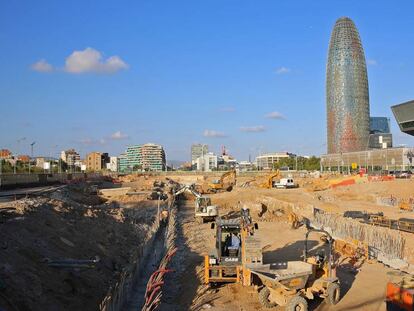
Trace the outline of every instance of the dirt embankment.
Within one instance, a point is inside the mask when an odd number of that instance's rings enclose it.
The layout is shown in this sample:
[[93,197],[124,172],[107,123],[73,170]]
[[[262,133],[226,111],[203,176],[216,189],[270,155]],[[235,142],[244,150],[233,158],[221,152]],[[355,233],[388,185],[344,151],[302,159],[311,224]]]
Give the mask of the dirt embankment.
[[[156,211],[154,204],[137,202],[130,202],[126,208],[114,203],[103,203],[98,197],[87,195],[77,188],[53,193],[50,197],[27,199],[0,205],[0,230],[2,239],[0,254],[0,310],[95,310],[124,266],[131,262],[135,256],[134,247],[140,244],[155,217]],[[94,268],[84,268],[78,269],[48,266],[48,261],[69,259],[80,260],[91,260],[99,257],[99,261]]]

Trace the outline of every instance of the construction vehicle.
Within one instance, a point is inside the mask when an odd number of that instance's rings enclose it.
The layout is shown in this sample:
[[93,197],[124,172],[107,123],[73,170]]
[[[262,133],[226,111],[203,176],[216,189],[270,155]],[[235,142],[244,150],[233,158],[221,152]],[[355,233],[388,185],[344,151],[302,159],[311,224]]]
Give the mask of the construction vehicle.
[[231,191],[236,184],[236,172],[235,170],[231,170],[221,175],[220,179],[214,180],[208,185],[208,191],[209,193],[213,193],[225,191]]
[[281,175],[279,170],[278,170],[273,174],[267,176],[266,180],[262,185],[261,183],[260,187],[269,189],[273,188],[284,189],[293,188],[297,188],[298,186],[299,185],[294,182],[293,178],[281,178]]
[[294,188],[298,188],[298,184],[295,183],[293,179],[294,178],[281,178],[279,181],[273,182],[273,188],[284,189]]
[[198,222],[203,223],[206,221],[211,221],[215,219],[218,215],[218,206],[211,204],[211,198],[201,195],[195,188],[195,184],[187,185],[182,186],[179,190],[174,193],[174,196],[177,196],[185,192],[192,194],[195,198],[195,217]]
[[403,277],[401,281],[397,282],[393,282],[391,281],[387,283],[386,290],[386,306],[387,310],[392,311],[410,311],[414,310],[414,279],[411,277]]
[[260,185],[260,187],[269,189],[273,188],[273,180],[276,178],[280,178],[281,175],[279,170],[276,171],[276,172],[267,176],[266,181]]
[[[336,304],[340,298],[340,291],[339,282],[333,262],[332,250],[333,246],[333,239],[326,231],[311,229],[305,234],[304,261],[287,261],[268,264],[262,264],[262,251],[260,247],[260,241],[253,235],[258,226],[252,222],[248,210],[242,210],[238,218],[225,219],[221,218],[216,218],[216,248],[212,254],[205,257],[205,284],[237,282],[245,286],[253,286],[259,289],[259,301],[265,308],[272,308],[278,305],[285,306],[287,311],[299,310],[308,311],[307,299],[313,299],[317,296],[325,298],[329,304]],[[328,256],[323,252],[319,252],[314,256],[309,256],[308,243],[308,237],[311,232],[318,232],[324,235],[329,248]],[[240,238],[240,244],[237,243],[237,238]],[[236,240],[235,246],[232,240]]]

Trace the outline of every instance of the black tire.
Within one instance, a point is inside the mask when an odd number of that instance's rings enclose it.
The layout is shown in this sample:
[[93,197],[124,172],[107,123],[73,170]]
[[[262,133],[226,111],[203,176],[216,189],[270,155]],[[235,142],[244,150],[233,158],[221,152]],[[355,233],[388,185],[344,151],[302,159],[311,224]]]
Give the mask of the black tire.
[[270,290],[266,287],[265,287],[260,290],[258,295],[259,301],[262,306],[266,308],[273,308],[277,306],[277,304],[269,301]]
[[285,311],[308,311],[308,304],[305,298],[304,298],[300,296],[295,296],[287,303]]
[[326,299],[329,305],[336,305],[339,301],[341,297],[340,296],[340,287],[338,283],[330,283],[327,290],[327,295]]

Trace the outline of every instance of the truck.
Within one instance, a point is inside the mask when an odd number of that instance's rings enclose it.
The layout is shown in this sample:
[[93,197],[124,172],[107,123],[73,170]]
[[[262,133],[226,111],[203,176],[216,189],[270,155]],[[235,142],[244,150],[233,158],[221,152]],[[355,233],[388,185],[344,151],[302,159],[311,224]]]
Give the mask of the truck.
[[184,185],[174,193],[174,196],[177,196],[185,192],[192,194],[195,198],[195,206],[194,215],[197,222],[202,223],[214,220],[218,215],[218,206],[211,203],[211,198],[206,196],[201,195],[195,188],[194,184],[189,185]]
[[278,181],[274,181],[273,184],[273,188],[285,189],[292,188],[297,188],[298,186],[299,185],[294,182],[293,178],[282,178]]
[[[212,229],[216,228],[216,247],[210,254],[205,256],[204,263],[204,284],[240,283],[244,286],[250,286],[258,290],[258,300],[266,308],[273,308],[277,306],[284,306],[286,311],[308,311],[307,299],[311,300],[318,296],[323,298],[332,306],[340,301],[340,289],[339,280],[336,276],[336,269],[334,265],[332,252],[333,238],[325,230],[308,229],[305,238],[303,256],[304,260],[288,261],[281,261],[265,264],[264,265],[260,240],[254,235],[259,226],[253,222],[248,209],[242,209],[237,217],[217,217],[216,222],[212,224]],[[308,245],[308,235],[313,232],[317,232],[323,235],[324,239],[328,245],[328,255],[321,251],[310,257]]]

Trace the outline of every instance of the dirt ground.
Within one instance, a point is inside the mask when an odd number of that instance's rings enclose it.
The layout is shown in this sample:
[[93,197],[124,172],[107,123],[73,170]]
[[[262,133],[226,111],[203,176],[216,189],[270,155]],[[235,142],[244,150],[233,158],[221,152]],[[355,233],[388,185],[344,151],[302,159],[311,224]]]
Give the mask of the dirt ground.
[[[192,203],[187,202],[180,210],[183,249],[177,260],[176,271],[170,282],[164,302],[162,310],[246,310],[266,310],[258,303],[257,292],[254,288],[246,288],[236,284],[229,284],[212,289],[202,284],[203,272],[203,258],[214,246],[214,230],[211,230],[209,224],[200,225],[194,222],[192,211]],[[310,192],[303,189],[284,190],[251,188],[236,188],[231,192],[227,192],[209,195],[212,199],[212,203],[220,206],[221,213],[239,209],[243,204],[252,207],[257,214],[258,202],[285,202],[300,206],[317,206],[332,212],[342,213],[347,210],[357,210],[375,212],[382,211],[389,217],[414,217],[414,213],[400,211],[394,207],[376,205],[376,197],[386,197],[392,195],[408,199],[414,186],[414,182],[409,180],[396,180],[396,181],[357,185],[315,192]],[[386,281],[401,279],[393,276],[399,272],[376,262],[360,262],[356,264],[350,264],[348,259],[341,257],[337,272],[341,282],[342,300],[335,306],[330,306],[320,299],[310,302],[310,310],[387,310],[384,302]],[[283,211],[278,214],[273,211],[275,217],[258,217],[256,213],[251,214],[259,223],[257,234],[262,243],[265,263],[287,260],[300,260],[303,248],[305,229],[294,230],[288,225]],[[311,243],[318,248],[319,240],[317,236]],[[267,213],[273,212],[268,208]],[[406,234],[409,239],[411,234]]]
[[[267,310],[259,304],[256,290],[236,284],[228,284],[212,289],[202,284],[203,272],[203,256],[209,252],[214,246],[214,230],[210,230],[210,224],[197,224],[193,218],[193,206],[188,202],[181,206],[179,214],[181,220],[183,245],[173,267],[176,271],[173,276],[167,282],[166,295],[161,310],[224,310],[228,311],[232,310],[239,311]],[[392,278],[386,274],[395,270],[390,269],[379,263],[364,263],[360,266],[354,267],[345,260],[338,268],[338,275],[341,281],[342,300],[335,306],[330,306],[320,299],[310,302],[310,310],[386,310],[384,301],[385,283]],[[264,263],[276,262],[287,260],[299,260],[303,250],[305,229],[301,228],[294,230],[285,222],[259,222],[259,228],[257,235],[261,240],[264,253]],[[310,245],[316,249],[320,244],[320,239],[316,236],[310,240]],[[283,310],[281,307],[274,310]]]
[[[1,237],[0,260],[0,310],[96,310],[111,285],[116,279],[122,268],[128,264],[135,255],[133,246],[141,243],[150,225],[155,220],[156,206],[153,202],[131,202],[124,206],[110,202],[104,203],[98,196],[84,194],[82,184],[54,192],[50,196],[25,199],[13,202],[0,203],[0,231]],[[79,269],[52,267],[48,265],[48,260],[61,260],[65,259],[88,260],[97,258],[101,261],[93,268],[83,268]]]
[[[156,201],[150,201],[146,198],[153,188],[154,181],[169,181],[164,177],[126,177],[122,184],[141,194],[116,197],[106,201],[95,195],[86,195],[83,186],[74,186],[68,190],[60,190],[45,197],[24,199],[19,201],[0,204],[0,310],[96,310],[99,303],[124,266],[128,265],[134,255],[134,247],[141,243],[155,217],[157,208]],[[283,190],[236,186],[232,191],[209,195],[222,214],[239,209],[243,206],[250,207],[253,219],[260,225],[256,235],[261,239],[265,263],[289,260],[301,260],[305,228],[291,229],[287,222],[289,212],[294,211],[303,216],[312,206],[336,213],[352,210],[383,212],[386,216],[396,219],[402,217],[414,218],[414,212],[401,211],[396,207],[377,205],[377,198],[393,196],[406,200],[414,195],[414,180],[396,180],[392,181],[361,184],[314,192],[304,188]],[[177,241],[178,251],[170,267],[176,271],[168,276],[160,310],[264,310],[259,303],[256,289],[233,284],[213,288],[203,285],[203,258],[214,246],[214,230],[210,230],[210,224],[197,224],[194,219],[193,201],[187,200],[180,205],[178,213]],[[384,296],[386,281],[396,278],[395,271],[379,263],[360,263],[352,266],[347,259],[342,258],[337,272],[341,282],[342,298],[338,305],[333,307],[320,300],[310,301],[310,310],[385,310]],[[100,261],[95,268],[77,270],[49,267],[46,260],[75,259],[92,259],[99,255]],[[174,176],[175,181],[188,184],[192,183],[205,184],[210,178],[200,175]],[[414,254],[414,242],[410,233],[402,233],[406,238],[406,248]],[[320,246],[318,236],[310,241],[315,250]],[[252,180],[248,176],[237,181]],[[414,263],[414,255],[409,258]]]

